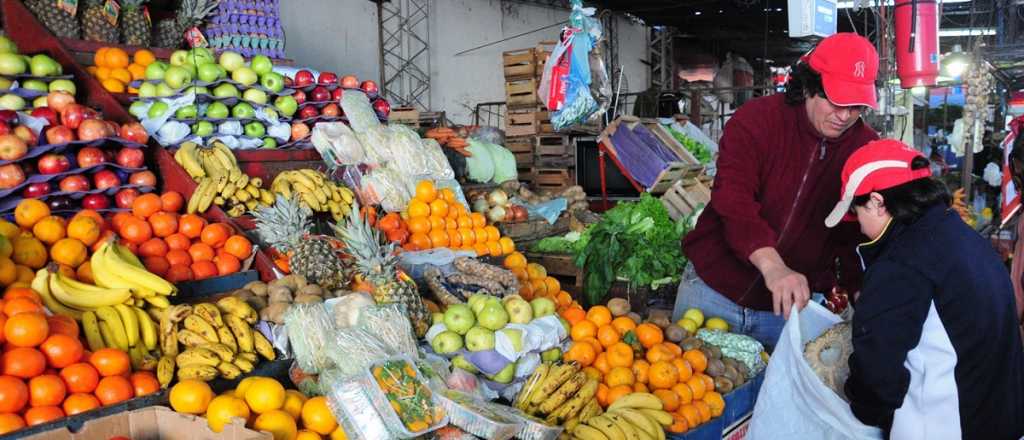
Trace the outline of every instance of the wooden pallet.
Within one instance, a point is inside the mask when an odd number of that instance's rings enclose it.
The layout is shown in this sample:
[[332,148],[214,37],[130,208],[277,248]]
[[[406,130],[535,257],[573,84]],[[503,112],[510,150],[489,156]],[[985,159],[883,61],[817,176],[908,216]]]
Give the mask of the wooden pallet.
[[510,81],[506,82],[506,105],[508,109],[513,109],[529,107],[535,107],[541,105],[537,92],[539,79],[528,79],[526,80]]
[[678,220],[691,214],[701,206],[707,204],[710,200],[711,194],[710,185],[698,177],[676,181],[661,198],[663,204],[669,212],[669,216],[674,220]]
[[567,155],[565,156],[536,156],[534,160],[534,166],[540,168],[572,168],[576,166],[576,159],[575,155]]
[[388,117],[388,123],[402,123],[419,129],[420,124],[420,114],[419,110],[413,107],[397,107],[392,109]]
[[539,190],[558,190],[575,184],[575,169],[570,169],[534,168],[533,172],[534,176],[533,184]]
[[526,136],[550,133],[555,132],[551,124],[548,111],[541,109],[531,109],[529,110],[523,110],[509,111],[505,119],[506,123],[505,132],[506,136],[512,137],[519,136]]
[[530,167],[536,163],[535,158],[532,152],[527,152],[523,153],[513,153],[517,166],[521,166]]
[[535,143],[533,137],[506,137],[505,144],[505,148],[514,153],[527,153],[534,154],[535,148]]

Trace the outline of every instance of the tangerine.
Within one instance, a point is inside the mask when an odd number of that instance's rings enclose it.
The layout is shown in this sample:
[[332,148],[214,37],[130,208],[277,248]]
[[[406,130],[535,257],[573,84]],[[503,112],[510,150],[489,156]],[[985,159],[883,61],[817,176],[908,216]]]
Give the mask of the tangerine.
[[472,228],[484,228],[487,224],[485,216],[481,213],[474,212],[469,215],[469,217],[472,223]]
[[95,389],[100,377],[98,371],[91,364],[84,362],[80,362],[68,366],[60,370],[59,375],[66,384],[68,392],[73,393],[92,393]]
[[691,365],[695,373],[703,373],[707,366],[707,357],[699,350],[694,349],[692,350],[688,350],[683,354],[683,358]]
[[684,359],[680,358],[676,358],[671,361],[677,369],[679,373],[679,379],[681,382],[688,381],[692,377],[694,373],[692,368],[689,362]]
[[609,404],[608,399],[608,395],[610,390],[608,386],[602,383],[598,384],[598,389],[595,395],[597,399],[599,404],[603,407],[607,407]]
[[717,391],[707,391],[702,399],[702,401],[708,405],[711,417],[716,417],[721,416],[724,411],[725,405],[723,397]]
[[27,297],[15,297],[8,299],[5,295],[3,307],[3,313],[8,317],[23,313],[44,313],[43,307],[38,300]]
[[670,412],[674,411],[680,407],[680,397],[673,391],[669,389],[657,389],[653,393],[662,403],[664,411]]
[[685,383],[681,382],[674,385],[671,389],[680,397],[680,404],[683,405],[691,403],[693,399],[693,395],[691,389]]
[[698,376],[694,376],[684,383],[690,388],[694,400],[702,399],[706,391],[704,381]]
[[674,365],[665,361],[651,363],[648,372],[649,384],[652,389],[669,389],[678,382],[678,371]]
[[32,234],[39,240],[48,245],[52,245],[66,236],[66,222],[62,217],[51,215],[41,219],[32,226]]
[[131,210],[133,215],[142,219],[147,219],[152,215],[160,211],[162,206],[162,202],[159,196],[153,193],[147,193],[139,196],[131,203]]
[[212,261],[216,254],[216,253],[212,246],[205,243],[195,243],[189,248],[188,252],[192,262],[208,261]]
[[58,406],[38,406],[30,408],[25,412],[24,416],[27,426],[34,426],[56,420],[65,417],[63,410]]
[[600,352],[595,359],[594,363],[592,365],[597,369],[603,374],[608,374],[612,368],[609,364],[607,354],[608,353]]
[[609,324],[599,326],[597,333],[597,338],[603,347],[608,348],[620,341],[620,336],[617,330]]
[[220,248],[232,234],[231,228],[221,223],[214,223],[216,224],[211,224],[203,228],[201,235],[201,241],[206,244],[214,248]]
[[589,320],[583,320],[571,326],[570,335],[574,342],[584,338],[592,337],[596,337],[598,326]]
[[95,391],[95,395],[103,405],[110,405],[128,400],[134,397],[134,389],[132,384],[126,377],[118,375],[105,377],[100,380]]
[[617,330],[623,335],[630,331],[634,330],[636,327],[636,323],[630,318],[626,316],[621,316],[612,320],[611,325],[613,327]]
[[146,269],[147,270],[165,279],[171,264],[167,260],[164,256],[153,256],[151,257],[147,257],[143,259],[143,264]]
[[167,243],[161,238],[155,237],[146,241],[139,245],[139,256],[144,258],[147,257],[162,257],[166,255],[169,250]]
[[201,280],[213,277],[218,275],[218,269],[215,263],[211,261],[195,261],[190,267],[195,280]]
[[178,218],[177,214],[162,211],[153,214],[148,219],[154,234],[157,237],[167,237],[177,232],[178,228]]
[[413,199],[415,200],[410,201],[408,207],[408,213],[411,218],[424,218],[430,216],[430,207],[427,202],[417,199]]
[[161,387],[159,382],[154,374],[148,371],[139,371],[131,374],[129,379],[133,388],[133,392],[136,397],[143,396],[155,393],[159,391]]
[[24,347],[18,347],[5,351],[2,358],[2,366],[3,374],[24,379],[28,379],[42,374],[46,367],[46,358],[40,351],[34,348]]
[[608,386],[613,388],[620,385],[628,385],[632,386],[636,381],[635,377],[631,369],[626,367],[614,367],[604,376],[605,382]]
[[184,198],[178,191],[167,191],[160,195],[161,203],[161,210],[170,213],[176,213],[180,211],[184,205]]
[[252,242],[244,236],[236,234],[228,238],[224,245],[224,250],[228,253],[242,261],[252,255]]
[[609,389],[608,398],[609,405],[613,403],[620,398],[632,393],[634,389],[629,385],[621,385],[616,387],[612,387]]
[[585,312],[580,308],[574,307],[570,307],[562,312],[561,316],[568,322],[573,325],[585,319]]
[[409,227],[409,231],[414,234],[419,233],[426,234],[431,230],[431,226],[430,221],[428,217],[415,217],[410,219],[408,223]]
[[195,239],[200,238],[202,232],[207,225],[206,220],[200,216],[195,214],[185,214],[179,220],[179,228],[178,232],[190,239]]
[[48,205],[40,200],[36,199],[26,198],[17,204],[15,211],[15,222],[24,229],[31,229],[37,222],[51,214],[51,212]]
[[234,256],[227,253],[222,253],[215,257],[213,261],[217,269],[217,274],[221,276],[236,273],[241,270],[241,262]]
[[79,213],[70,222],[67,227],[67,236],[73,238],[78,239],[86,245],[91,246],[99,240],[102,232],[102,223],[97,221],[95,218]]
[[611,323],[611,311],[605,306],[599,306],[590,307],[587,313],[587,319],[597,325],[600,326],[606,325]]
[[189,265],[171,265],[168,269],[166,279],[172,283],[176,283],[184,281],[190,281],[194,279],[194,275]]
[[637,326],[634,332],[641,344],[645,348],[649,348],[664,341],[663,331],[656,325],[649,323],[644,323]]
[[575,361],[582,367],[589,367],[594,361],[597,356],[597,354],[592,346],[587,343],[578,341],[573,343],[563,358],[567,361]]
[[148,222],[137,217],[134,217],[124,220],[118,232],[118,233],[123,239],[129,243],[138,245],[152,238],[152,229]]
[[75,393],[68,396],[63,403],[62,407],[67,416],[71,416],[98,408],[101,406],[101,402],[92,394],[82,393]]
[[711,413],[710,409],[707,404],[702,400],[696,400],[691,403],[698,411],[698,413],[701,419],[701,423],[705,423],[711,419]]
[[123,375],[129,372],[131,367],[129,355],[121,350],[114,348],[103,348],[92,353],[87,361],[96,369],[100,376],[106,377],[119,375]]
[[192,263],[192,259],[190,253],[185,250],[174,249],[167,252],[165,256],[168,262],[171,266],[178,265],[190,266]]
[[84,243],[74,238],[64,238],[55,243],[50,250],[50,254],[51,260],[59,264],[75,268],[84,263],[88,256],[88,250]]
[[431,216],[442,217],[447,216],[449,208],[448,203],[443,200],[439,199],[434,199],[430,204],[430,208]]
[[47,338],[49,331],[49,327],[44,314],[36,312],[29,312],[8,317],[4,325],[4,337],[7,342],[16,347],[33,347],[39,345]]
[[640,359],[635,361],[631,367],[633,371],[636,378],[637,382],[642,383],[648,383],[649,379],[649,371],[650,365],[646,360]]
[[617,342],[607,348],[609,364],[612,366],[631,367],[634,362],[634,354],[632,349],[629,345],[622,342]]
[[48,406],[55,406],[59,405],[64,401],[67,391],[66,386],[63,381],[59,376],[52,374],[39,375],[30,379],[28,385],[30,397],[29,405],[33,407]]
[[0,413],[0,434],[5,434],[22,429],[26,426],[25,420],[17,414],[5,413]]
[[21,411],[29,401],[29,390],[27,386],[21,379],[11,376],[4,375],[0,377],[0,413],[15,413]]
[[74,318],[64,315],[57,314],[47,317],[48,326],[50,335],[63,334],[74,338],[78,338],[80,329],[77,322]]
[[57,368],[63,368],[78,362],[82,359],[85,350],[84,347],[77,337],[73,337],[65,334],[56,333],[50,335],[42,344],[40,348],[46,359],[50,367]]
[[448,235],[443,229],[441,230],[433,229],[435,230],[431,230],[428,236],[431,242],[432,247],[438,248],[439,247],[447,247],[449,243]]
[[423,180],[418,182],[415,189],[415,199],[429,204],[437,199],[437,191],[433,183],[428,180]]

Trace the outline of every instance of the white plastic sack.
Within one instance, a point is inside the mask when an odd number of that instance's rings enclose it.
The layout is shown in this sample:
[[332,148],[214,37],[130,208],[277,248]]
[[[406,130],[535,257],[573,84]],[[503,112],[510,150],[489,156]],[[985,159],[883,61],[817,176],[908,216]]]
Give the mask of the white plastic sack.
[[364,158],[364,150],[353,131],[346,124],[339,122],[323,122],[314,125],[311,135],[311,141],[315,148],[321,155],[324,161],[335,166],[342,165],[355,165],[361,163]]
[[748,435],[750,440],[802,439],[837,440],[882,439],[881,429],[863,424],[854,415],[846,402],[826,386],[811,369],[803,355],[803,346],[842,319],[814,302],[810,302],[799,314],[794,306],[766,370],[764,382],[757,398]]

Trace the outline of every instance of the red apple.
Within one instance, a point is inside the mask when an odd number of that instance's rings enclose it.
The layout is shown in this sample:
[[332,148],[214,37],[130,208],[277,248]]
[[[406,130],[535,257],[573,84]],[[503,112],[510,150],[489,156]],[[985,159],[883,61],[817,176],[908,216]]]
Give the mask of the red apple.
[[45,135],[47,144],[65,144],[75,140],[74,132],[66,126],[62,125],[58,125],[49,128],[45,131]]
[[78,204],[73,201],[70,197],[66,196],[56,196],[58,197],[53,197],[48,200],[47,203],[50,208],[51,212],[73,211],[78,209]]
[[295,141],[307,137],[310,133],[310,128],[305,124],[301,122],[293,122],[291,130],[291,141]]
[[6,110],[0,110],[0,123],[11,125],[18,124],[19,120],[16,112],[12,110],[4,109]]
[[25,141],[28,146],[31,147],[38,145],[38,138],[37,134],[26,126],[22,125],[17,125],[13,130],[13,134]]
[[317,83],[324,86],[333,84],[338,81],[338,76],[333,72],[326,71],[320,73]]
[[368,94],[374,95],[378,93],[379,89],[375,81],[370,80],[366,80],[361,83],[359,87],[361,89]]
[[307,99],[305,92],[301,90],[296,90],[292,95],[294,99],[295,99],[297,104],[303,104]]
[[8,134],[0,136],[0,160],[15,160],[25,156],[28,149],[27,143],[19,137],[13,134]]
[[311,106],[306,106],[299,110],[298,114],[300,119],[306,119],[318,116],[319,112],[315,106],[309,105]]
[[61,114],[61,122],[73,130],[77,130],[83,121],[87,119],[87,109],[85,106],[78,104],[69,104]]
[[116,206],[119,208],[127,209],[131,208],[132,204],[137,197],[141,195],[141,194],[137,189],[133,188],[126,188],[117,192],[114,197]]
[[36,182],[28,185],[22,193],[24,198],[37,198],[50,193],[53,189],[52,185],[48,182]]
[[314,78],[312,73],[308,70],[299,70],[295,75],[294,82],[294,86],[299,88],[304,87],[310,85],[314,83]]
[[11,163],[11,164],[0,166],[0,189],[12,189],[25,181],[25,174],[21,168],[15,163]]
[[331,96],[330,91],[326,88],[322,86],[316,86],[310,93],[309,97],[311,101],[318,102],[322,102],[330,100]]
[[149,136],[144,127],[139,122],[133,122],[122,125],[120,128],[119,136],[124,139],[142,144],[146,144],[148,142]]
[[116,133],[107,122],[96,119],[86,119],[79,124],[78,131],[78,139],[85,141],[90,141],[113,136]]
[[118,152],[116,158],[116,163],[122,167],[133,168],[141,168],[144,164],[144,154],[141,148],[131,148],[125,147]]
[[340,102],[342,98],[344,92],[344,88],[337,88],[331,92],[331,101]]
[[389,114],[391,109],[390,105],[387,100],[383,99],[379,99],[373,102],[373,109],[377,112],[379,116],[386,118]]
[[98,189],[107,189],[113,187],[121,186],[121,180],[114,171],[108,170],[101,170],[93,175],[93,186]]
[[83,175],[72,175],[62,178],[58,185],[61,191],[68,192],[75,192],[88,191],[90,188],[90,180]]
[[61,154],[50,153],[42,156],[38,161],[37,167],[39,172],[42,174],[56,174],[64,172],[71,168],[71,164],[67,157]]
[[129,183],[133,185],[155,187],[157,183],[157,179],[155,175],[152,171],[141,171],[131,174],[129,178]]
[[0,135],[4,135],[12,133],[13,130],[12,130],[11,126],[5,123],[0,123]]
[[106,162],[106,157],[101,149],[94,147],[85,147],[80,149],[76,157],[79,168],[86,168],[101,164]]
[[321,111],[321,115],[335,117],[340,116],[341,110],[337,103],[332,103],[325,106]]
[[74,96],[66,92],[58,91],[48,93],[47,98],[47,107],[51,108],[59,114],[63,114],[68,106],[75,103],[75,99]]
[[105,209],[109,208],[110,204],[108,197],[102,194],[91,194],[83,197],[81,204],[82,208],[96,210]]
[[353,75],[347,75],[340,79],[340,85],[344,88],[350,89],[354,89],[359,87],[359,82],[357,77]]
[[46,119],[49,126],[54,126],[58,125],[58,116],[57,112],[53,109],[48,107],[37,107],[29,114],[33,117],[41,118]]

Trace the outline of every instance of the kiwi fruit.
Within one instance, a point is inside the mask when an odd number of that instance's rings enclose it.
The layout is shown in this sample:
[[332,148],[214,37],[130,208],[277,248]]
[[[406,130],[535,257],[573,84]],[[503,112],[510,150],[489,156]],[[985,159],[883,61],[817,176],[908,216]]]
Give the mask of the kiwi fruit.
[[714,358],[713,353],[712,353],[710,344],[705,344],[698,350],[701,351],[704,355],[707,360],[715,359]]
[[750,373],[749,369],[746,365],[746,364],[741,362],[737,362],[737,370],[745,379],[745,377],[749,377]]
[[703,341],[697,338],[693,337],[689,337],[684,339],[683,339],[680,345],[683,350],[686,351],[703,348]]
[[672,325],[672,324],[669,318],[665,316],[652,316],[647,321],[657,326],[663,330],[665,330]]
[[724,372],[725,366],[722,360],[714,358],[708,360],[707,366],[705,372],[714,378],[721,376]]
[[706,346],[709,347],[711,352],[711,357],[716,359],[720,359],[722,358],[722,354],[721,349],[717,346],[709,344]]
[[715,391],[723,395],[732,391],[735,387],[734,382],[724,376],[714,377]]
[[721,358],[725,366],[731,366],[738,371],[738,363],[735,359],[728,357],[723,357]]
[[735,384],[737,381],[740,375],[736,368],[732,366],[725,366],[723,372],[722,376],[730,380]]
[[607,306],[611,313],[615,317],[624,316],[630,312],[630,306],[628,301],[622,298],[613,298],[608,301]]
[[638,313],[634,312],[630,312],[625,316],[627,316],[634,321],[634,322],[639,323],[643,322],[643,319]]
[[669,341],[674,343],[678,343],[684,339],[686,335],[685,329],[675,325],[670,325],[665,331],[665,336]]

